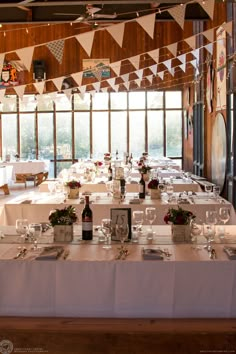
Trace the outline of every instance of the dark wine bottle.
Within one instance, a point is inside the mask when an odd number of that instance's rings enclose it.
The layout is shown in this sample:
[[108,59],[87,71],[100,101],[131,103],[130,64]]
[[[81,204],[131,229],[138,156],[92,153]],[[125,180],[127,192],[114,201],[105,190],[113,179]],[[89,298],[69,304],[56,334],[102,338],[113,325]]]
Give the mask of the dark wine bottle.
[[118,160],[118,148],[116,151],[116,160]]
[[93,214],[89,204],[89,196],[85,196],[85,206],[82,212],[82,240],[92,240],[93,238]]
[[112,176],[113,172],[112,169],[111,164],[110,162],[108,169],[108,181],[111,181],[112,180]]
[[145,182],[143,176],[143,174],[141,174],[141,178],[139,182],[139,199],[145,199]]

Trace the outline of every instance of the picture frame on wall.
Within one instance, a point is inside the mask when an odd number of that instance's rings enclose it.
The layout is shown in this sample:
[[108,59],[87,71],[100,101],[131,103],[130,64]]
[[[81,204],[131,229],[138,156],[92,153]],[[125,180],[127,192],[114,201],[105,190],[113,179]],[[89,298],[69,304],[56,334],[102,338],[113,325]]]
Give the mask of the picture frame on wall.
[[115,231],[116,227],[114,226],[117,224],[128,224],[129,228],[129,231],[128,240],[131,240],[132,231],[131,212],[131,208],[111,208],[110,211],[110,215],[112,226],[112,230],[111,239],[115,241],[118,241]]
[[83,59],[82,63],[83,73],[83,77],[86,78],[95,78],[99,79],[104,78],[109,78],[110,76],[110,59],[105,58],[101,59]]

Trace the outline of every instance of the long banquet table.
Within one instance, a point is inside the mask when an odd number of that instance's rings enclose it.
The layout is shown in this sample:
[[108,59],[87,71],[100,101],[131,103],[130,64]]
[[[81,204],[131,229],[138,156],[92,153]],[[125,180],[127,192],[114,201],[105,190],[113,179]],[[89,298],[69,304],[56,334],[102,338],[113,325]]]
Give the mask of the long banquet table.
[[[129,256],[124,260],[115,260],[119,244],[113,244],[111,250],[104,250],[100,244],[91,244],[87,242],[65,245],[65,249],[70,251],[67,259],[36,261],[30,244],[26,244],[29,253],[25,259],[13,259],[18,251],[18,245],[14,243],[7,243],[7,234],[5,239],[0,241],[0,280],[1,284],[0,301],[0,316],[56,316],[73,317],[174,318],[232,318],[236,316],[236,261],[229,261],[223,250],[224,245],[219,243],[214,245],[217,253],[217,260],[210,260],[207,250],[203,249],[196,251],[191,244],[171,245],[166,245],[171,255],[163,260],[143,260],[141,254],[142,245],[128,244]],[[157,233],[169,235],[170,230],[169,226],[161,226],[157,228]],[[236,229],[234,225],[230,230],[235,243],[236,237]],[[5,226],[4,233],[8,231]]]
[[[67,199],[64,202],[64,195],[56,194],[30,192],[22,194],[18,197],[11,200],[3,205],[0,214],[0,223],[3,225],[14,225],[17,218],[26,218],[30,222],[48,222],[48,217],[51,210],[58,208],[60,209],[67,205],[74,205],[80,219],[81,212],[84,207],[83,200],[79,199]],[[90,196],[91,204],[91,208],[93,212],[93,220],[94,224],[100,224],[102,218],[110,216],[110,208],[131,208],[131,210],[141,210],[145,211],[146,207],[154,206],[157,210],[157,216],[153,224],[164,225],[164,216],[170,207],[177,207],[177,203],[167,203],[160,200],[151,200],[149,196],[138,204],[131,204],[132,200],[136,202],[139,200],[134,199],[134,194],[127,194],[125,201],[121,202],[110,197],[105,193],[95,193]],[[206,197],[206,193],[197,193],[197,195],[192,197],[191,204],[179,204],[184,209],[189,210],[200,217],[205,221],[205,216],[206,210],[214,210],[218,211],[221,206],[229,206],[231,214],[228,224],[236,224],[236,215],[232,204],[221,198],[222,203],[217,202],[214,198],[210,198]]]

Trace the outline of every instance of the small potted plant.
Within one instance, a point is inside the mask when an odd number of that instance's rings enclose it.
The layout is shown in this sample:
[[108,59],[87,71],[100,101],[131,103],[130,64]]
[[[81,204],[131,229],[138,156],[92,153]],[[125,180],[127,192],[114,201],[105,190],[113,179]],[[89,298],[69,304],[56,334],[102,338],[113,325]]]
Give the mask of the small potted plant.
[[147,181],[149,180],[150,176],[150,172],[151,168],[150,166],[145,164],[143,161],[139,161],[138,164],[138,170],[140,174],[143,174],[144,180]]
[[80,181],[74,180],[72,180],[65,183],[65,184],[68,189],[68,198],[71,199],[77,199],[79,196],[79,189],[81,188],[81,184]]
[[185,210],[178,206],[178,208],[169,208],[168,213],[164,216],[164,220],[166,224],[171,224],[172,230],[172,238],[173,242],[189,242],[191,239],[191,230],[190,226],[191,220],[195,218],[196,217],[191,211]]
[[161,192],[159,188],[159,180],[157,178],[153,178],[153,180],[152,178],[150,182],[149,180],[148,187],[149,191],[150,189],[150,193],[151,199],[160,199],[161,197]]
[[49,216],[49,220],[50,224],[54,229],[54,241],[57,242],[71,242],[73,239],[73,225],[77,220],[78,219],[75,208],[71,205],[62,209],[56,209],[51,211]]

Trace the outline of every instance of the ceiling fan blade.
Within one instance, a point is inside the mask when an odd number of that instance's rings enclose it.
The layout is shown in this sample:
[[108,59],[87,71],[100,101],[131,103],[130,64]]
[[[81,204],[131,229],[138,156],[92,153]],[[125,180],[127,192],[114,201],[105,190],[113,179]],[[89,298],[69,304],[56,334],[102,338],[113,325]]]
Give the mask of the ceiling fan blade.
[[96,19],[115,19],[117,16],[117,14],[94,14],[93,18]]

